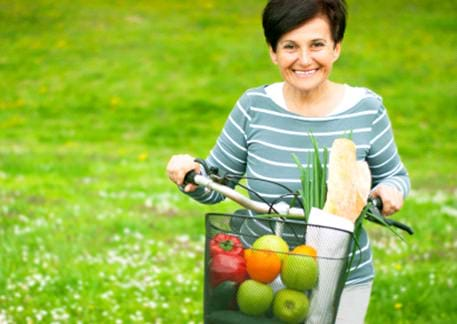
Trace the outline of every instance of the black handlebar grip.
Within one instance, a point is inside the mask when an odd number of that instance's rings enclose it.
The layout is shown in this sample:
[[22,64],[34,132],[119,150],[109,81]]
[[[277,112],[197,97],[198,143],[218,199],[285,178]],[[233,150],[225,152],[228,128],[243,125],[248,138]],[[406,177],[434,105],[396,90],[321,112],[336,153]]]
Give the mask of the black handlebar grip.
[[197,174],[198,173],[193,170],[191,170],[185,175],[183,184],[186,185],[190,183],[195,184],[195,180],[194,182],[195,177]]
[[376,207],[379,211],[382,211],[383,205],[383,203],[380,197],[372,197],[374,198],[370,198],[371,202],[375,208]]
[[381,198],[379,197],[371,197],[373,198],[369,198],[369,200],[373,206],[374,207],[379,211],[379,214],[388,225],[393,226],[402,230],[406,232],[411,235],[415,234],[414,233],[413,229],[407,225],[387,217],[383,216],[381,212],[383,207],[383,203]]

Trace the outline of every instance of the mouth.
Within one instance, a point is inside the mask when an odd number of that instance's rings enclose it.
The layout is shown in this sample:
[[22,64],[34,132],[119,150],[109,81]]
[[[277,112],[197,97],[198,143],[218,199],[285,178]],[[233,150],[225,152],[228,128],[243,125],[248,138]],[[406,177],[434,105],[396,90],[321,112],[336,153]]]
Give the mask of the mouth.
[[318,71],[317,67],[316,69],[305,70],[301,70],[293,69],[293,73],[299,77],[308,77],[313,75]]

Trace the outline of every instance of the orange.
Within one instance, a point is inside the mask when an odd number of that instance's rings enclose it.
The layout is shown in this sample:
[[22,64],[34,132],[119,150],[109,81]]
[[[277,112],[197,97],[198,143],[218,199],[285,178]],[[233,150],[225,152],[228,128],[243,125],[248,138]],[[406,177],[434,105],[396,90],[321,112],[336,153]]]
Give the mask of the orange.
[[279,274],[281,269],[281,260],[280,256],[276,253],[269,251],[258,250],[252,249],[247,249],[244,251],[244,255],[246,262],[246,268],[249,275],[251,279],[264,283],[269,283],[273,281]]
[[315,260],[317,256],[317,251],[312,246],[306,245],[298,245],[300,246],[296,246],[291,252],[291,253],[309,256],[313,257]]

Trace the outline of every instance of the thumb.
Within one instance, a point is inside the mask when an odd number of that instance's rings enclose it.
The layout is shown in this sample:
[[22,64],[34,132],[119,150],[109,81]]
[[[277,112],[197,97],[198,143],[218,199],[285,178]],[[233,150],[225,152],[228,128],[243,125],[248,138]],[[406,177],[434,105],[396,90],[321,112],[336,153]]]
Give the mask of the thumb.
[[186,185],[185,184],[184,191],[185,192],[191,192],[195,191],[196,187],[196,186],[190,183]]

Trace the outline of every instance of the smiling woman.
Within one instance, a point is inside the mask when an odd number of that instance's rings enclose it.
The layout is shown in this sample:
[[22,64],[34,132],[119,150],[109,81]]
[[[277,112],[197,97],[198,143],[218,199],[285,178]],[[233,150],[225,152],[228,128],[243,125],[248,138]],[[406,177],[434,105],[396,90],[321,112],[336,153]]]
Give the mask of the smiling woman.
[[264,34],[269,46],[271,59],[278,67],[282,77],[285,82],[283,89],[285,102],[289,110],[305,116],[325,116],[331,113],[332,111],[342,99],[344,92],[344,87],[328,80],[334,63],[339,57],[346,24],[346,10],[344,1],[329,1],[321,3],[317,1],[290,1],[282,5],[279,1],[270,1],[264,10],[263,21]]
[[278,67],[285,82],[283,89],[287,107],[292,111],[305,116],[325,116],[331,113],[344,96],[344,86],[328,80],[334,62],[339,58],[341,44],[335,42],[332,38],[328,20],[323,16],[313,18],[307,23],[283,35],[276,46],[270,46],[270,55],[272,60]]
[[[202,157],[211,148],[232,105],[245,89],[281,80],[277,67],[271,64],[262,33],[260,14],[267,1],[251,0],[144,1],[78,0],[14,0],[0,3],[0,323],[38,323],[65,322],[61,317],[69,313],[67,322],[98,323],[198,323],[202,321],[204,224],[202,214],[206,211],[232,211],[232,203],[201,207],[181,193],[164,176],[164,165],[173,151],[186,151]],[[457,42],[456,0],[372,1],[349,0],[349,19],[340,57],[334,64],[330,80],[368,86],[384,95],[401,155],[411,173],[415,189],[396,218],[414,226],[416,233],[406,246],[381,229],[368,225],[377,272],[366,323],[457,323],[456,273],[457,237],[457,195],[456,187],[457,143],[455,139],[455,115],[457,67],[455,63],[455,46]],[[304,140],[297,145],[249,139],[249,146],[265,143],[265,154],[270,148],[305,151]],[[280,119],[285,109],[274,111],[271,120]],[[278,162],[270,149],[270,156],[258,155],[264,160]],[[282,168],[278,168],[268,177],[282,177]],[[262,107],[256,107],[250,114],[257,114]],[[208,10],[204,3],[214,3]],[[139,155],[148,152],[147,160]]]
[[[346,24],[346,5],[344,0],[270,0],[263,12],[263,26],[272,62],[278,67],[282,81],[249,89],[239,98],[227,120],[223,130],[206,161],[209,166],[215,167],[223,174],[229,173],[239,176],[248,175],[248,187],[269,202],[275,202],[279,199],[291,201],[285,198],[286,189],[253,179],[270,180],[288,187],[295,193],[300,187],[300,175],[293,158],[295,154],[305,166],[313,150],[310,132],[315,138],[319,147],[331,147],[334,140],[351,134],[356,150],[357,160],[368,162],[372,176],[371,195],[380,197],[383,201],[383,214],[391,214],[399,210],[410,188],[409,178],[397,151],[389,119],[381,98],[369,89],[335,82],[329,79],[334,64],[339,57]],[[366,231],[362,230],[357,240],[361,250],[360,257],[351,265],[337,318],[337,323],[363,323],[369,300],[374,272],[370,244]],[[191,197],[203,203],[217,203],[225,198],[219,194],[198,188],[191,184],[182,187],[184,175],[192,169],[200,173],[201,168],[191,155],[183,154],[171,157],[167,169],[169,178]],[[260,236],[265,229],[253,219],[244,223],[240,231]],[[253,194],[252,199],[259,199]],[[349,302],[356,300],[354,305]]]

